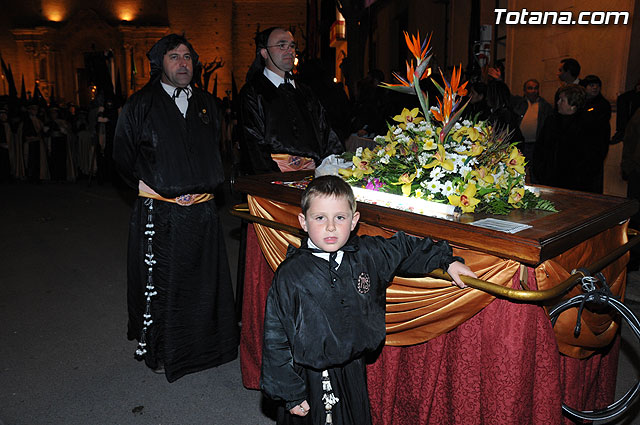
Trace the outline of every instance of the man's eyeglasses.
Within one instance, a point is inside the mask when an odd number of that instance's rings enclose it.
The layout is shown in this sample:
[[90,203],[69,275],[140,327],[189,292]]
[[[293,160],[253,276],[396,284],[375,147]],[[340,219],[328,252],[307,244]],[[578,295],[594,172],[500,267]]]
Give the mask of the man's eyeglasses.
[[288,43],[286,42],[281,42],[274,45],[268,46],[267,47],[269,48],[274,47],[278,47],[281,51],[285,51],[289,49],[293,49],[295,52],[297,45],[295,42]]

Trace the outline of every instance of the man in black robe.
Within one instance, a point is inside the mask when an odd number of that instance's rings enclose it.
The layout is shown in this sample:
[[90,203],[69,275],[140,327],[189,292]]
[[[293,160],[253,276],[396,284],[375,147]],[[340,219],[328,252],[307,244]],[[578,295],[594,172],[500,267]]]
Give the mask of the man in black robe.
[[[344,147],[336,133],[332,130],[325,110],[310,88],[294,80],[291,72],[294,66],[296,47],[293,36],[288,30],[272,27],[256,35],[256,58],[247,74],[246,83],[240,92],[241,104],[240,112],[242,135],[241,139],[242,165],[245,173],[258,174],[294,170],[301,164],[318,165],[327,155],[344,152]],[[272,154],[284,154],[294,158],[286,162],[277,162],[272,158]],[[302,160],[298,158],[310,158],[315,164]]]
[[11,181],[15,174],[13,170],[15,167],[13,165],[15,161],[12,155],[14,148],[13,134],[9,123],[8,114],[9,112],[7,107],[3,105],[4,106],[0,106],[0,183]]
[[26,115],[18,126],[18,139],[22,145],[22,150],[26,171],[26,175],[29,181],[35,182],[49,180],[50,176],[47,155],[47,149],[44,138],[44,125],[38,114],[38,104],[34,101],[28,105]]
[[172,382],[186,374],[199,371],[231,361],[237,357],[238,334],[229,268],[220,221],[212,193],[225,178],[218,148],[218,126],[215,99],[207,93],[191,85],[198,64],[198,56],[189,42],[182,36],[171,34],[158,41],[147,54],[151,64],[151,81],[127,101],[118,120],[114,142],[113,158],[124,180],[139,191],[130,222],[128,258],[128,337],[139,341],[136,357],[144,359],[148,367],[165,373],[168,381]]

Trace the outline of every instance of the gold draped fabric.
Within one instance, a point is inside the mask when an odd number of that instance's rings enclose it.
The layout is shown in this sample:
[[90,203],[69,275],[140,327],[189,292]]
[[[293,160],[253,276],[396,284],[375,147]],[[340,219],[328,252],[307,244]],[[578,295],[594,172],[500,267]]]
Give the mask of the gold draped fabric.
[[[577,317],[577,307],[566,311],[558,317],[554,329],[561,353],[574,358],[582,359],[591,355],[599,348],[608,346],[618,333],[619,319],[609,309],[603,308],[599,314],[595,308],[585,309],[581,318],[581,331],[578,339],[573,335]],[[549,289],[568,278],[575,267],[586,266],[598,259],[602,258],[608,254],[614,249],[628,242],[627,231],[628,222],[606,230],[560,255],[544,262],[536,268],[535,274],[539,290]],[[626,266],[629,254],[627,254],[603,269],[602,272],[613,294],[623,299],[625,291],[626,277]],[[562,299],[567,299],[583,293],[581,288],[578,284]],[[560,300],[555,300],[554,305]]]
[[[404,346],[422,343],[449,331],[470,318],[492,302],[495,297],[484,292],[469,288],[460,290],[446,281],[433,278],[406,278],[396,277],[387,290],[386,345]],[[527,288],[532,289],[548,289],[568,278],[576,264],[587,265],[626,241],[626,224],[617,226],[604,232],[551,260],[546,261],[535,269],[526,268],[516,261],[502,259],[485,253],[453,246],[454,254],[464,258],[467,265],[483,280],[503,286],[509,286],[528,276]],[[559,317],[555,329],[560,350],[564,354],[577,358],[588,357],[595,349],[608,345],[613,339],[617,331],[617,325],[609,314],[595,314],[585,310],[582,320],[583,330],[579,338],[573,338],[576,315],[574,311],[569,311]],[[255,228],[261,248],[270,267],[274,270],[284,260],[288,244],[300,247],[300,239],[286,232],[255,224]],[[252,215],[299,228],[297,215],[301,212],[299,207],[258,197],[248,196],[248,205]],[[617,295],[623,295],[626,262],[621,259],[603,270],[608,282],[613,282],[612,291]],[[395,231],[361,223],[358,228],[358,235],[391,236]],[[571,297],[581,292],[577,287],[570,293]]]

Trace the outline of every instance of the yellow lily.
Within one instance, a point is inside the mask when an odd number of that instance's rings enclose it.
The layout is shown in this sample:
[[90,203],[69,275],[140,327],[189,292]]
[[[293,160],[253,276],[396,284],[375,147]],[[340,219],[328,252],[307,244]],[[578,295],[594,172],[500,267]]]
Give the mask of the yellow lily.
[[448,199],[451,205],[457,206],[461,208],[463,213],[472,212],[474,211],[476,206],[480,201],[480,200],[474,197],[476,193],[476,188],[475,184],[469,184],[465,190],[461,195],[449,195]]
[[368,148],[365,148],[362,153],[361,158],[366,161],[370,161],[375,157],[375,153]]
[[494,183],[494,178],[487,169],[486,167],[481,167],[477,169],[474,169],[471,173],[478,181],[482,186],[486,186],[490,185]]
[[477,128],[473,127],[466,127],[467,129],[467,134],[470,140],[475,142],[480,136],[481,133],[480,132]]
[[416,107],[411,110],[406,109],[408,108],[403,108],[401,114],[394,116],[393,120],[400,123],[399,125],[402,129],[406,129],[406,124],[411,122],[413,123],[417,123],[423,120],[423,118],[418,116],[419,112],[419,108]]
[[342,176],[347,178],[352,177],[353,173],[353,170],[351,169],[346,168],[342,168],[338,170],[338,173]]
[[391,129],[390,128],[384,137],[384,139],[386,142],[390,142],[394,140],[395,138],[393,133]]
[[437,152],[433,156],[434,159],[429,163],[423,166],[423,167],[427,169],[432,168],[436,166],[440,166],[445,169],[449,171],[453,171],[454,167],[453,161],[449,159],[446,159],[446,153],[443,145],[438,144],[438,148]]
[[511,191],[509,196],[508,203],[513,205],[514,207],[518,208],[517,204],[521,201],[523,196],[524,196],[524,188],[513,188]]
[[373,173],[373,169],[370,166],[369,161],[363,160],[356,156],[355,155],[352,159],[354,166],[352,171],[352,175],[354,178],[361,179],[365,175]]
[[390,156],[394,156],[396,153],[396,145],[399,143],[395,141],[388,144],[384,147],[385,153]]
[[474,143],[471,147],[471,149],[470,150],[461,152],[463,154],[465,154],[471,156],[477,156],[481,154],[484,150],[486,148],[482,145],[478,143]]
[[455,131],[452,137],[456,141],[461,143],[463,136],[467,136],[468,139],[474,142],[478,140],[480,133],[475,127],[467,127],[465,126]]
[[508,168],[510,174],[513,175],[514,173],[523,174],[525,173],[524,166],[525,157],[523,156],[515,146],[512,150],[510,156],[506,164]]
[[398,182],[392,183],[394,185],[402,185],[402,189],[403,195],[407,197],[410,195],[411,191],[411,185],[415,178],[417,173],[410,174],[408,173],[404,173],[398,178]]

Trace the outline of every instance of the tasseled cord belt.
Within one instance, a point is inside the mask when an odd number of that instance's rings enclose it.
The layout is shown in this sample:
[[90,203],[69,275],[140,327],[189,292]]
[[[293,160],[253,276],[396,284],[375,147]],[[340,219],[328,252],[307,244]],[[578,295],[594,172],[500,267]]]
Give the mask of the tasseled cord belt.
[[333,393],[330,379],[328,371],[324,370],[322,373],[322,382],[324,394],[323,395],[322,400],[324,404],[326,414],[326,418],[325,425],[329,425],[333,424],[332,417],[332,408],[340,399]]
[[146,336],[148,328],[153,322],[151,315],[151,300],[153,296],[157,295],[153,281],[153,267],[156,263],[153,252],[153,237],[155,233],[153,219],[153,204],[154,200],[151,198],[145,198],[144,203],[147,209],[147,218],[146,229],[144,233],[147,238],[147,246],[144,260],[147,267],[147,283],[145,292],[146,302],[145,311],[143,315],[143,326],[137,349],[135,354],[137,359],[142,359],[147,352],[146,345]]

